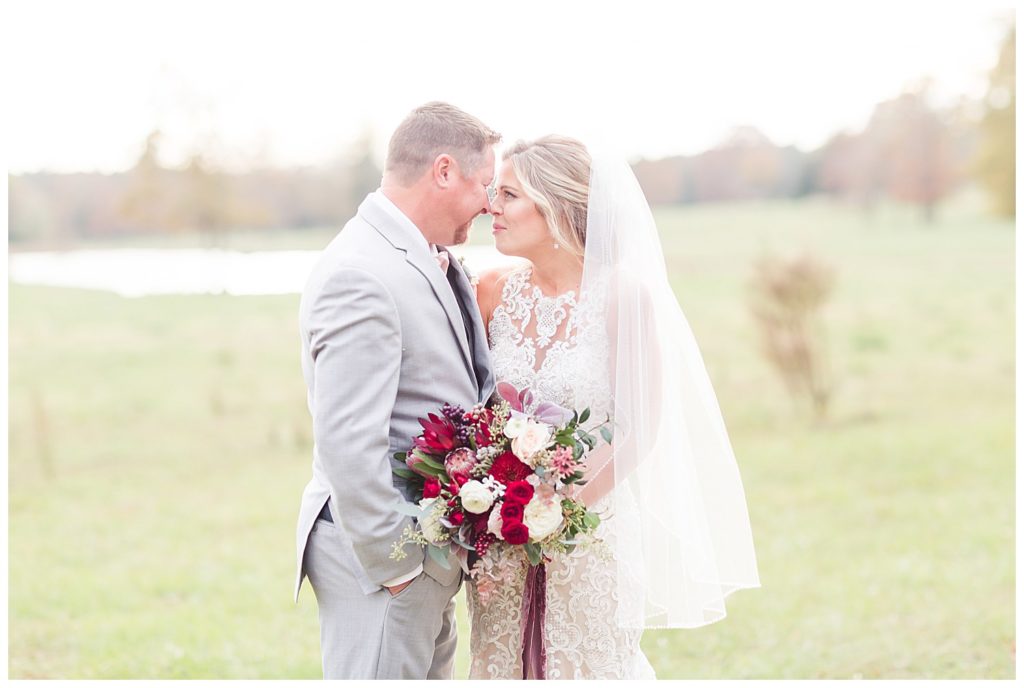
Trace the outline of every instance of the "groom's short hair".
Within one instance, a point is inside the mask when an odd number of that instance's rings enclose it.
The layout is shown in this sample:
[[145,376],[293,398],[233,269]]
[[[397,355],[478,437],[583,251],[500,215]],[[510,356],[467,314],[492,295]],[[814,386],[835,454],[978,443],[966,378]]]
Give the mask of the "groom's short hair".
[[384,172],[395,174],[402,184],[413,183],[439,155],[446,153],[454,157],[468,174],[476,170],[483,161],[485,149],[501,141],[501,136],[475,117],[446,102],[432,101],[413,110],[397,128],[390,139]]

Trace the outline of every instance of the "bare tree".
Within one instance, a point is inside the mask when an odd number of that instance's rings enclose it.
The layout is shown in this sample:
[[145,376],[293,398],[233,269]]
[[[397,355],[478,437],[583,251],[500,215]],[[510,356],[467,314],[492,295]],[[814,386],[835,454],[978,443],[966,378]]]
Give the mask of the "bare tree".
[[789,260],[766,256],[755,263],[754,273],[749,285],[749,305],[761,333],[761,350],[769,362],[779,373],[794,399],[808,398],[818,421],[826,416],[834,385],[827,370],[826,341],[821,312],[832,291],[835,271],[809,253]]

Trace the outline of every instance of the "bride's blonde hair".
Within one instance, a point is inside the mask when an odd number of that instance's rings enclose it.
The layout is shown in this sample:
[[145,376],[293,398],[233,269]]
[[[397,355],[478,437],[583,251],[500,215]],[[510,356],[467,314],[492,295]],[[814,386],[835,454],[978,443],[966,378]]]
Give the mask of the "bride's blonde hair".
[[585,146],[577,140],[565,136],[550,135],[531,141],[519,141],[503,153],[503,160],[511,161],[513,169],[526,194],[538,207],[559,247],[570,251],[583,260],[586,235],[587,213],[591,157]]

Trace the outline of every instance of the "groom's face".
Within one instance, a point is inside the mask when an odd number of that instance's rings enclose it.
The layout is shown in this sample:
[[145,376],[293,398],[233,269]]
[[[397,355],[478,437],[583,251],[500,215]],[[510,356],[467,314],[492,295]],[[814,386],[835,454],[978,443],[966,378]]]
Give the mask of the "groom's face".
[[457,175],[459,179],[453,190],[452,199],[452,216],[454,227],[454,234],[450,245],[458,245],[466,241],[474,219],[479,215],[490,212],[488,188],[494,181],[494,152],[488,148],[485,152],[483,161],[476,170],[468,171],[460,168]]

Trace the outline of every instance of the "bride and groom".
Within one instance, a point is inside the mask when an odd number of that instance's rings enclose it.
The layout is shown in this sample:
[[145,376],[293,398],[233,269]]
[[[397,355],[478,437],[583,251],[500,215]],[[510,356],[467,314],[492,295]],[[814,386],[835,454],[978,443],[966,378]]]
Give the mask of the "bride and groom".
[[[414,501],[413,485],[392,473],[393,457],[422,431],[417,419],[447,403],[468,408],[488,400],[501,380],[567,408],[592,408],[594,418],[613,417],[615,438],[588,457],[587,481],[577,496],[601,513],[600,548],[580,548],[547,561],[541,623],[528,634],[524,606],[527,565],[512,566],[500,581],[466,579],[470,621],[471,678],[654,678],[639,645],[643,628],[694,628],[725,617],[724,597],[736,589],[759,585],[742,485],[720,412],[695,341],[670,288],[652,215],[634,176],[624,162],[601,157],[571,138],[549,136],[505,149],[496,179],[494,147],[501,138],[476,118],[445,103],[429,103],[413,111],[391,136],[381,188],[370,194],[324,253],[309,277],[300,305],[302,364],[314,430],[313,477],[304,490],[298,523],[296,596],[308,576],[318,603],[324,678],[451,678],[456,642],[453,600],[464,578],[454,557],[446,567],[423,553],[397,560],[390,553],[412,521],[394,508],[398,500]],[[489,271],[475,283],[447,248],[465,241],[476,215],[492,214],[496,249],[525,260],[516,267]]]

